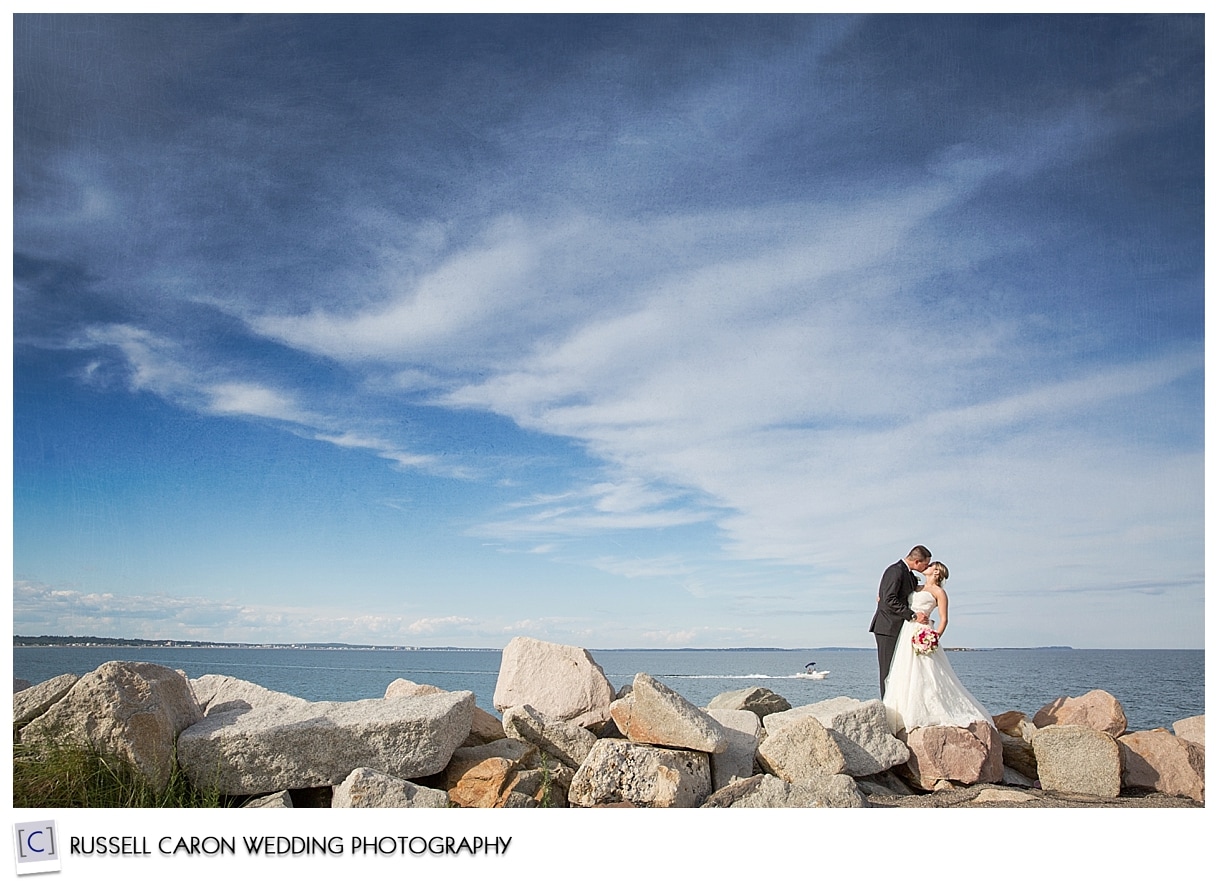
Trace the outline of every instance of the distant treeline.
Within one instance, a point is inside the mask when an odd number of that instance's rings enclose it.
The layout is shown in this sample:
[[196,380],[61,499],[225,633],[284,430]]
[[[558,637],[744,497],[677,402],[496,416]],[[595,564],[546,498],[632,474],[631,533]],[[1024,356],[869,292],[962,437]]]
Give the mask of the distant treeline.
[[207,642],[193,641],[176,641],[152,640],[133,638],[117,638],[90,636],[57,636],[53,635],[27,636],[16,635],[13,639],[15,646],[31,646],[80,645],[85,644],[111,646],[153,646],[169,644],[176,645],[194,645],[198,646],[215,645]]
[[258,648],[270,646],[286,648],[333,649],[420,649],[424,647],[363,645],[340,643],[272,643],[258,644],[230,642],[178,640],[155,640],[135,638],[120,638],[89,636],[62,636],[54,635],[28,636],[14,635],[14,646],[117,646],[231,648]]

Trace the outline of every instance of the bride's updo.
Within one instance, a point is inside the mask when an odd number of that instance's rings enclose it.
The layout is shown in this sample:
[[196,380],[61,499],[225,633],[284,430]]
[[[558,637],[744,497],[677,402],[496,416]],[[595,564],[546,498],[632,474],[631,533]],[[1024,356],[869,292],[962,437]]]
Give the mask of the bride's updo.
[[928,566],[928,570],[933,567],[938,569],[941,574],[940,583],[946,582],[949,576],[948,567],[940,561],[932,561]]

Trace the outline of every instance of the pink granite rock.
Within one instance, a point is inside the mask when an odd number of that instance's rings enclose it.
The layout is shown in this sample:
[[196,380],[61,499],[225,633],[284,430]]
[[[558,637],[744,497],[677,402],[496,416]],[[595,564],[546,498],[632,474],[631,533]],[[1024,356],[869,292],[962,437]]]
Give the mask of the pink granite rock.
[[1034,715],[1033,723],[1038,729],[1053,725],[1072,726],[1084,726],[1107,733],[1115,738],[1125,733],[1127,726],[1127,718],[1119,701],[1108,692],[1096,688],[1078,697],[1061,697],[1044,706]]
[[924,727],[915,729],[905,737],[910,756],[905,768],[909,777],[923,789],[932,790],[941,782],[949,781],[967,784],[1001,782],[1003,773],[1003,756],[1002,743],[996,730],[984,722],[977,722],[966,728],[949,726]]
[[1129,733],[1118,739],[1122,752],[1124,786],[1148,788],[1169,795],[1186,797],[1204,803],[1205,754],[1204,747],[1174,735],[1165,729],[1159,729]]
[[1205,718],[1203,714],[1176,721],[1173,725],[1173,732],[1179,737],[1205,747]]

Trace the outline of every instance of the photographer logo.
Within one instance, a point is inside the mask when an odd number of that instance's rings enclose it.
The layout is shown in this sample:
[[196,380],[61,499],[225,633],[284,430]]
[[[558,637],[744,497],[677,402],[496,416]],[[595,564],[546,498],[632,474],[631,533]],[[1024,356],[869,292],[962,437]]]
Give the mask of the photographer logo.
[[15,857],[17,875],[25,875],[50,872],[56,872],[61,869],[57,833],[54,821],[14,823]]

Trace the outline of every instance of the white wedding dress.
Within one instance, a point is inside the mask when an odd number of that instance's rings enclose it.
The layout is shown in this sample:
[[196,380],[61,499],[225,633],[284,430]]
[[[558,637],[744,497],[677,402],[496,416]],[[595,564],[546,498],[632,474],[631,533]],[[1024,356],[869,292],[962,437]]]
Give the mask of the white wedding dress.
[[[993,725],[992,717],[961,683],[941,647],[927,655],[919,655],[914,650],[912,640],[914,633],[923,626],[914,621],[907,621],[901,628],[885,688],[884,703],[892,732],[930,726],[950,726],[965,727],[978,720]],[[930,592],[918,590],[910,595],[908,604],[916,612],[930,613],[936,606],[936,600]]]

